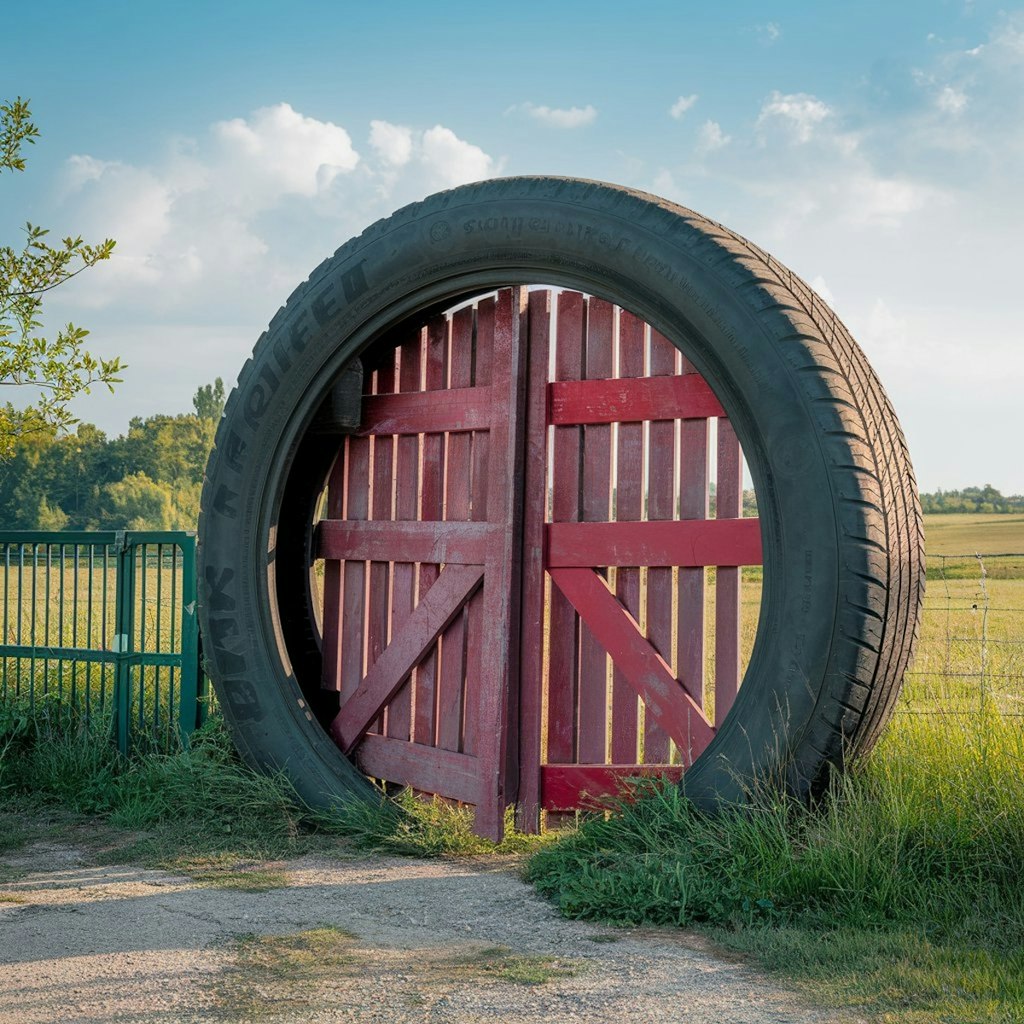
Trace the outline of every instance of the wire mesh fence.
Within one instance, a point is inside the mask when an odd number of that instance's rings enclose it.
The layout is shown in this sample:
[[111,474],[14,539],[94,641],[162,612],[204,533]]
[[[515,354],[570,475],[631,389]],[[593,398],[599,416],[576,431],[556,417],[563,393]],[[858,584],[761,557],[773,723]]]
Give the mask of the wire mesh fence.
[[0,698],[22,704],[33,715],[49,708],[74,715],[85,727],[100,723],[111,728],[122,752],[142,743],[163,749],[187,737],[202,713],[198,628],[196,617],[195,534],[183,532],[16,532],[0,532],[0,620],[4,626],[0,646]]
[[919,641],[915,659],[906,679],[898,711],[907,714],[965,713],[993,706],[1005,715],[1024,716],[1024,553],[973,555],[932,555],[927,557],[927,583]]

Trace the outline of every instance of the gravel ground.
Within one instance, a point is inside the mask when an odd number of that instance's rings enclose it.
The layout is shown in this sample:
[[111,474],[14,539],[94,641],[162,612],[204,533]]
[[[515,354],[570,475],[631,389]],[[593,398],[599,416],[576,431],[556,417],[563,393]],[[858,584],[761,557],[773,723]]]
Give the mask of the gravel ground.
[[0,1018],[1,1024],[207,1022],[416,1022],[472,1024],[476,1022],[713,1022],[717,1024],[848,1021],[804,1004],[798,996],[708,949],[697,936],[670,930],[615,930],[564,920],[517,877],[509,861],[446,862],[383,858],[305,858],[269,866],[287,877],[288,886],[259,893],[206,888],[187,878],[130,866],[91,866],[84,853],[61,845],[39,844],[1,862],[30,872],[0,885]]

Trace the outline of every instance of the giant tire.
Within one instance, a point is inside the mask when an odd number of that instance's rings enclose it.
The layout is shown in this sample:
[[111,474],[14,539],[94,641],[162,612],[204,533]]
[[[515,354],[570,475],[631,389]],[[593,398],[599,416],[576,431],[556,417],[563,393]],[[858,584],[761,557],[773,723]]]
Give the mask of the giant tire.
[[512,178],[470,185],[433,196],[375,224],[323,262],[280,309],[243,368],[220,423],[203,490],[200,530],[200,619],[214,687],[241,752],[253,765],[286,770],[305,799],[317,806],[374,792],[319,724],[335,710],[320,690],[317,633],[309,592],[309,523],[336,444],[322,438],[323,430],[358,415],[358,389],[345,385],[360,355],[395,324],[502,285],[544,282],[599,295],[630,309],[672,339],[714,387],[738,432],[755,482],[762,524],[766,585],[753,655],[733,710],[709,747],[684,776],[687,793],[702,806],[741,798],[753,779],[773,774],[799,795],[811,792],[846,758],[870,749],[892,708],[915,641],[923,586],[921,514],[905,441],[887,398],[862,352],[831,310],[796,276],[750,242],[680,206],[624,188],[576,179]]

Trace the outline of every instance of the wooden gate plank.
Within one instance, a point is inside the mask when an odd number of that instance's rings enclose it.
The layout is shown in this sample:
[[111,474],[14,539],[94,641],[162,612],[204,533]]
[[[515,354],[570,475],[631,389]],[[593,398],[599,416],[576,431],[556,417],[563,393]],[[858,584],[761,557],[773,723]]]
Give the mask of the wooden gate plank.
[[640,695],[654,718],[676,743],[685,764],[689,764],[709,744],[714,730],[701,710],[674,676],[664,660],[641,634],[635,621],[616,600],[601,577],[591,569],[571,568],[550,569],[552,580],[578,611],[595,636],[600,636],[615,665],[621,668],[624,676]]
[[360,740],[383,708],[403,684],[411,671],[444,629],[458,613],[475,590],[483,576],[483,566],[448,566],[440,574],[437,581],[409,616],[400,634],[393,639],[371,666],[356,691],[345,703],[331,725],[331,734],[344,752],[348,754]]
[[[634,379],[619,379],[554,382],[550,385],[550,422],[555,425],[570,424],[609,424],[614,422],[635,423],[643,421],[662,421],[690,417],[712,417],[724,415],[723,409],[706,382],[699,375],[689,374],[683,376],[638,377]],[[635,319],[626,310],[620,316]]]
[[627,566],[735,566],[760,564],[762,559],[759,520],[755,518],[696,521],[552,523],[547,526],[547,563],[549,567],[572,567],[593,566],[596,560],[602,565]]
[[[414,525],[419,515],[419,436],[412,434],[399,436],[396,441],[394,517],[397,523]],[[404,561],[393,554],[390,636],[397,636],[413,609],[417,594],[417,567],[414,560]],[[402,394],[421,394],[422,330],[418,330],[399,349],[398,387]],[[390,737],[406,740],[411,739],[412,695],[413,678],[395,694],[388,706],[386,734]]]
[[366,735],[356,748],[355,757],[361,769],[370,776],[404,784],[425,793],[442,793],[449,799],[474,803],[479,800],[481,779],[477,759],[467,755],[378,735]]
[[[740,568],[726,567],[728,563],[719,567],[716,574],[715,635],[715,723],[720,725],[733,704],[740,683]],[[730,422],[724,418],[718,420],[718,456],[716,497],[717,517],[720,522],[734,521],[737,525],[758,521],[742,518],[742,485],[743,481],[742,460],[738,440]]]
[[[343,701],[354,692],[365,673],[366,603],[366,563],[362,560],[346,559],[344,566],[343,619],[345,632],[341,652],[340,692]],[[345,485],[344,515],[347,521],[366,520],[369,511],[370,439],[353,437],[348,439],[347,451],[348,455]]]
[[[647,516],[650,521],[674,520],[676,514],[676,473],[677,425],[672,419],[650,422],[648,442],[648,467]],[[673,666],[677,675],[681,675],[674,648],[673,591],[675,584],[675,570],[670,567],[649,567],[647,577],[647,634],[652,644],[668,664]],[[649,373],[654,377],[664,376],[672,379],[677,372],[678,353],[674,345],[653,329],[650,338]],[[644,718],[644,762],[668,762],[670,754],[670,738],[645,711]]]
[[642,778],[664,778],[677,783],[682,777],[683,771],[680,765],[645,763],[639,764],[578,765],[545,765],[542,770],[543,809],[549,812],[561,812],[579,809],[601,809],[607,806],[608,797],[629,797],[632,787],[629,781]]
[[[387,561],[371,561],[369,565],[367,624],[367,670],[375,663],[387,646],[390,620],[390,587],[391,567]],[[371,489],[370,508],[372,520],[392,521],[394,439],[390,435],[376,436],[371,439]],[[393,349],[388,359],[374,373],[374,389],[377,394],[392,392],[395,388],[395,354]],[[383,714],[372,730],[382,733],[384,726]]]
[[[705,635],[706,573],[704,567],[685,567],[678,570],[678,657],[677,664],[679,677],[697,703],[704,706],[705,678]],[[683,419],[680,425],[680,516],[682,520],[707,521],[709,513],[709,445],[710,441],[708,420],[700,419]],[[695,370],[686,358],[682,360],[683,373],[689,375]]]
[[[604,763],[607,757],[608,741],[608,664],[605,650],[584,619],[580,627],[580,650],[578,759],[586,763]],[[583,427],[583,463],[582,520],[601,523],[609,519],[611,482],[611,427],[607,424],[592,424]],[[605,300],[592,297],[587,302],[585,376],[589,379],[610,378],[613,372],[613,326],[614,306]]]
[[[327,560],[324,567],[323,586],[322,649],[321,686],[325,689],[336,690],[340,688],[341,670],[342,621],[344,563],[336,560]],[[348,467],[347,445],[344,440],[330,472],[327,489],[327,516],[335,520],[343,515],[346,471]],[[322,553],[314,555],[323,559]]]
[[[440,747],[454,751],[460,750],[463,736],[463,695],[465,675],[465,612],[456,616],[441,637],[439,676],[437,742]],[[445,520],[451,522],[466,522],[470,516],[471,434],[462,432],[447,434],[446,441],[445,493]],[[472,347],[475,312],[472,307],[465,307],[452,315],[449,356],[449,388],[466,388],[472,384]]]
[[[549,605],[549,632],[547,761],[557,763],[572,763],[576,756],[576,718],[578,687],[578,618],[574,609],[562,593],[552,587]],[[551,488],[552,520],[559,522],[572,522],[580,519],[580,460],[582,428],[578,426],[555,426],[553,433]],[[582,374],[586,308],[579,292],[561,292],[556,298],[555,377],[561,380],[577,380]]]
[[487,523],[455,523],[439,521],[383,522],[374,521],[324,520],[317,526],[315,551],[319,557],[331,560],[347,559],[464,564],[484,564],[488,545],[495,530]]
[[[439,432],[425,433],[422,440],[420,473],[421,481],[420,519],[426,524],[441,523],[444,512],[444,434]],[[434,744],[436,733],[437,676],[439,665],[439,653],[436,645],[418,666],[415,680],[413,739],[419,744]],[[443,314],[427,322],[424,355],[424,382],[427,392],[443,391],[446,384],[449,323]],[[441,562],[449,562],[450,558],[436,551],[430,557],[420,559],[418,600],[422,600],[438,578]]]
[[524,490],[520,672],[519,780],[517,802],[517,827],[523,832],[534,833],[539,830],[541,793],[540,766],[543,755],[542,725],[543,721],[545,641],[545,574],[543,557],[547,508],[547,448],[546,393],[550,354],[551,292],[537,289],[528,295],[527,386],[526,390]]
[[[492,393],[492,403],[485,429],[472,432],[471,438],[470,519],[477,521],[487,520],[487,514],[490,432],[496,420],[505,414],[501,406],[504,396],[491,386],[496,307],[495,297],[487,297],[477,302],[475,335],[473,350],[473,386],[487,386]],[[485,655],[483,643],[484,592],[478,592],[467,605],[465,615],[466,636],[464,714],[462,751],[476,755],[478,748],[480,694],[484,678]]]
[[411,435],[449,431],[487,430],[492,399],[490,388],[486,386],[473,387],[467,386],[434,393],[382,394],[367,397],[364,402],[363,419],[358,432],[359,436],[392,435]]
[[[617,429],[615,492],[615,520],[629,527],[643,519],[643,427],[641,421],[620,422]],[[611,761],[619,763],[635,763],[638,759],[638,695],[623,676],[621,669],[613,670],[611,722]],[[618,350],[618,374],[620,378],[643,378],[645,358],[645,323],[623,309],[619,315]],[[621,603],[637,622],[641,620],[640,566],[645,563],[639,561],[620,567],[616,574],[616,593]]]
[[489,456],[486,471],[488,521],[495,527],[496,541],[489,549],[483,593],[482,619],[477,628],[486,671],[475,688],[478,698],[478,743],[481,784],[474,829],[479,834],[498,842],[502,836],[506,802],[514,800],[518,776],[518,706],[511,689],[519,681],[519,621],[521,574],[524,402],[527,358],[520,330],[524,327],[527,296],[525,287],[500,291],[493,308],[491,380],[496,399],[488,441]]

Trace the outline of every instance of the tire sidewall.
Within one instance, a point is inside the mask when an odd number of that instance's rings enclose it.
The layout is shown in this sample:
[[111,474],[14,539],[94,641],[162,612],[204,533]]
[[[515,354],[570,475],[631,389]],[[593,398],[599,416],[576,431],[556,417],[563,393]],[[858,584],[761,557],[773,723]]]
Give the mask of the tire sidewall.
[[839,539],[833,481],[810,396],[785,341],[793,326],[729,251],[683,210],[611,186],[550,179],[515,179],[470,186],[432,197],[374,226],[319,267],[273,319],[228,404],[205,481],[200,535],[201,621],[212,677],[232,731],[250,762],[287,771],[305,799],[313,804],[373,792],[318,724],[292,668],[280,629],[273,558],[281,497],[289,468],[321,398],[342,367],[400,320],[501,285],[536,282],[574,288],[616,301],[672,339],[712,385],[736,429],[753,473],[761,518],[765,568],[761,615],[753,655],[731,715],[685,777],[687,793],[701,805],[742,798],[754,778],[780,765],[800,762],[805,729],[828,686],[838,595]]

